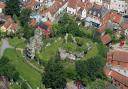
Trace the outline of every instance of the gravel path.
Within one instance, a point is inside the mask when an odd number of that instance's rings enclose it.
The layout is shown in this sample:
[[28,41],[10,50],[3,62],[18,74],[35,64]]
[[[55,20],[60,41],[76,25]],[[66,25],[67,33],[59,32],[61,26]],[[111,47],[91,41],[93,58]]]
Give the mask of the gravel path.
[[2,46],[0,48],[0,59],[2,57],[6,48],[14,48],[9,44],[8,39],[2,39]]

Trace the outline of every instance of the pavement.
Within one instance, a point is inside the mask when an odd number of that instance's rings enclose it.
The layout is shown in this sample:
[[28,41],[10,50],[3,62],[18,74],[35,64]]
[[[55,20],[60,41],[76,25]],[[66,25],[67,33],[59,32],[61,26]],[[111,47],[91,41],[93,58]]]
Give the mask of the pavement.
[[9,43],[7,37],[6,39],[2,39],[2,46],[0,48],[0,58],[3,56],[4,52],[7,48],[13,48]]

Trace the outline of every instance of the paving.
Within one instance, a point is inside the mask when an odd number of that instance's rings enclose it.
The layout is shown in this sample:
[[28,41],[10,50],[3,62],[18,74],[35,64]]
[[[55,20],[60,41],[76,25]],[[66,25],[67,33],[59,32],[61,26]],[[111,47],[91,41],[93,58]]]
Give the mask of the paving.
[[6,39],[2,39],[2,46],[0,48],[0,58],[3,56],[4,52],[7,48],[13,48],[9,43],[7,37]]

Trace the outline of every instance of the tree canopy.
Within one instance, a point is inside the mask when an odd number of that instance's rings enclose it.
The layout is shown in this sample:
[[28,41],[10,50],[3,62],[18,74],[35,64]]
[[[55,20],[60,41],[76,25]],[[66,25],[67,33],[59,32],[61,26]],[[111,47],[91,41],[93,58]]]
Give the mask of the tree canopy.
[[32,11],[30,10],[32,9],[26,9],[28,8],[21,10],[20,19],[19,17],[21,25],[22,26],[28,25],[28,23],[30,20],[30,15]]
[[106,89],[105,84],[106,83],[102,80],[95,80],[95,81],[88,85],[87,88],[88,89]]
[[30,37],[34,36],[34,31],[35,29],[27,25],[25,25],[25,26],[21,28],[21,29],[23,33],[23,37],[28,40],[29,40]]
[[4,12],[6,15],[10,15],[13,16],[14,15],[19,16],[20,14],[20,7],[21,9],[20,5],[20,1],[18,0],[6,0],[6,6]]
[[97,78],[105,79],[104,78],[103,69],[105,62],[103,58],[99,56],[96,56],[96,57],[89,59],[85,61],[83,61],[81,60],[76,62],[76,70],[78,75],[80,79],[86,79],[88,81],[93,81]]
[[0,60],[0,75],[8,77],[9,80],[13,79],[13,81],[17,81],[19,78],[19,74],[16,70],[14,66],[9,62],[8,58],[4,57],[3,56]]
[[[66,35],[64,34],[69,33],[73,35],[74,36],[80,36],[81,37],[86,35],[79,29],[78,23],[75,21],[75,17],[72,16],[67,14],[66,12],[60,19],[59,22],[58,26],[55,26],[54,25],[55,33],[55,34],[60,35]],[[59,29],[56,33],[56,31],[55,27],[58,29],[59,28]]]
[[57,58],[53,59],[49,60],[49,61],[46,67],[45,68],[45,72],[43,78],[43,83],[44,83],[46,88],[59,89],[63,89],[65,87],[66,83],[66,79],[63,66],[59,60],[60,59]]

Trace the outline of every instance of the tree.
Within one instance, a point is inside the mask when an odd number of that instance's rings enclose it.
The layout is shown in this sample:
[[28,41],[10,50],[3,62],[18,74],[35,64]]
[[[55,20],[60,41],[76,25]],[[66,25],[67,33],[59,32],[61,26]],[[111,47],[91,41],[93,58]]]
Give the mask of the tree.
[[87,89],[106,89],[105,84],[106,83],[102,80],[95,80],[95,81],[91,83],[91,84],[87,86]]
[[20,14],[20,7],[21,9],[20,5],[20,1],[18,0],[6,0],[6,6],[4,12],[6,15],[10,15],[13,16],[14,15],[19,16]]
[[4,57],[3,56],[0,60],[0,75],[8,77],[9,80],[13,79],[14,82],[18,80],[19,78],[19,74],[16,70],[14,66],[10,63],[8,58]]
[[77,22],[76,22],[74,17],[67,14],[64,14],[62,18],[61,17],[59,23],[60,29],[57,33],[57,34],[64,35],[67,33],[69,33],[73,35],[74,36],[78,36],[82,37],[85,36],[84,32],[83,32],[80,30],[78,25]]
[[22,28],[23,33],[23,37],[27,39],[28,41],[30,37],[34,36],[34,31],[35,29],[27,25],[26,26]]
[[24,9],[21,11],[20,18],[19,17],[21,25],[22,26],[28,25],[28,23],[30,20],[30,15],[32,11],[30,10],[32,9]]
[[27,84],[25,83],[27,82],[23,82],[21,85],[21,89],[29,89]]
[[54,58],[56,59],[52,59],[50,60],[45,68],[45,72],[43,77],[42,80],[43,78],[43,83],[44,83],[46,88],[59,89],[63,89],[65,87],[66,83],[66,79],[63,66],[59,60],[59,58]]
[[88,69],[87,73],[88,77],[92,80],[95,80],[97,78],[103,78],[103,68],[105,64],[105,62],[104,58],[101,57],[101,56],[97,56],[93,58],[87,60],[87,69]]
[[97,78],[99,78],[104,79],[103,68],[105,64],[105,62],[104,58],[100,57],[101,56],[96,56],[96,57],[89,59],[85,61],[81,61],[80,59],[80,61],[76,61],[76,69],[78,76],[81,80],[83,79],[87,81],[93,81]]

